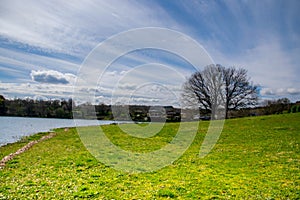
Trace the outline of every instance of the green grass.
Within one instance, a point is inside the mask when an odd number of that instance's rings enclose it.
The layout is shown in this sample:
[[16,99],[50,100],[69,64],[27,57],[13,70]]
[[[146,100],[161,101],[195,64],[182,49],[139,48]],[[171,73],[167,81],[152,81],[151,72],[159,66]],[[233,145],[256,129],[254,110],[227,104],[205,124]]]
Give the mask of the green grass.
[[[57,129],[57,136],[35,145],[29,150],[10,161],[4,169],[0,170],[0,199],[77,199],[84,198],[107,199],[235,199],[300,199],[300,189],[300,113],[226,120],[221,137],[211,153],[202,159],[198,157],[200,147],[205,135],[209,122],[201,122],[198,133],[193,143],[183,156],[171,165],[157,171],[149,173],[132,174],[115,170],[97,161],[84,147],[74,128],[66,132],[62,129]],[[142,152],[158,149],[167,144],[173,137],[173,130],[177,130],[178,124],[169,122],[160,133],[153,137],[145,139],[131,137],[121,132],[118,126],[112,125],[104,126],[107,135],[114,143],[127,150]],[[23,143],[16,143],[0,148],[2,157],[25,144]]]

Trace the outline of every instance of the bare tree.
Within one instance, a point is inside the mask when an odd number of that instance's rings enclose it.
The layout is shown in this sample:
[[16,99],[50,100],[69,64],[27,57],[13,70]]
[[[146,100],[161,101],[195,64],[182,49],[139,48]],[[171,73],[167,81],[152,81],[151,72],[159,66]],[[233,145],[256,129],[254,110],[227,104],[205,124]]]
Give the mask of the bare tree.
[[219,119],[223,117],[224,119],[225,102],[225,98],[223,90],[224,86],[223,77],[223,72],[221,68],[210,65],[205,68],[202,72],[197,72],[192,75],[184,85],[183,101],[189,105],[193,105],[199,107],[207,113],[210,112],[213,119]]
[[185,101],[196,101],[199,103],[199,107],[208,111],[212,113],[212,117],[216,111],[221,109],[225,110],[225,118],[228,118],[228,111],[241,108],[248,107],[256,104],[257,100],[257,86],[251,84],[247,75],[247,71],[241,68],[237,69],[233,67],[227,68],[220,65],[209,65],[202,71],[195,72],[187,81],[184,85],[184,90],[183,97]]

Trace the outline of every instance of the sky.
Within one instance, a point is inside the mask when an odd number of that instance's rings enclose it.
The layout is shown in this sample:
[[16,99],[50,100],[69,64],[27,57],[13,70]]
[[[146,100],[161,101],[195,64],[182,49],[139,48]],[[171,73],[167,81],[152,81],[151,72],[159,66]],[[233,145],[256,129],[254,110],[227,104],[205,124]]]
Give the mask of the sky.
[[[247,69],[251,82],[259,86],[261,99],[274,99],[286,97],[293,101],[300,100],[300,18],[299,14],[300,0],[254,1],[239,0],[213,1],[187,0],[145,0],[133,1],[120,0],[101,1],[97,0],[77,1],[42,1],[0,0],[0,94],[7,98],[62,99],[67,99],[74,96],[74,87],[83,93],[95,94],[94,102],[108,104],[122,102],[137,104],[161,103],[175,105],[178,101],[182,83],[196,69],[186,58],[176,54],[182,47],[180,41],[170,44],[175,52],[169,52],[162,49],[137,49],[122,55],[112,61],[108,67],[101,66],[105,71],[101,74],[97,74],[97,65],[89,67],[92,72],[95,67],[94,85],[80,85],[78,79],[89,56],[100,45],[122,33],[135,29],[142,29],[146,27],[154,27],[166,29],[180,33],[200,44],[209,59],[214,63],[229,67],[233,66]],[[136,40],[158,40],[154,43],[159,45],[162,41],[155,35],[150,35]],[[190,51],[191,59],[198,57],[197,53]],[[196,66],[201,70],[206,66]]]

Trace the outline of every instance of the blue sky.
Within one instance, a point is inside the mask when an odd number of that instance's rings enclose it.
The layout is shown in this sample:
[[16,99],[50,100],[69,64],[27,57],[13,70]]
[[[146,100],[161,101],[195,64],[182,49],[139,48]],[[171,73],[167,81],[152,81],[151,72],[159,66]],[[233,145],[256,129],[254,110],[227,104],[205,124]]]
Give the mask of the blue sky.
[[[159,27],[166,28],[181,32],[191,37],[203,46],[215,63],[219,63],[225,66],[233,66],[246,68],[252,81],[261,86],[261,98],[266,99],[273,99],[283,97],[287,97],[294,101],[300,99],[300,65],[300,17],[298,11],[300,7],[300,1],[294,0],[278,1],[232,1],[167,0],[113,1],[33,1],[1,0],[0,5],[0,91],[6,98],[22,97],[41,98],[68,98],[72,96],[73,86],[81,64],[89,53],[97,45],[113,35],[135,28],[152,27]],[[107,72],[101,83],[97,101],[109,103],[111,92],[116,82],[122,83],[122,91],[119,95],[132,94],[133,82],[126,84],[124,75],[136,65],[141,65],[149,63],[159,63],[170,66],[185,76],[190,72],[189,65],[177,56],[159,51],[149,50],[142,50],[137,52],[133,52],[115,62]],[[138,94],[137,102],[160,101],[151,97],[152,93],[148,92],[143,98],[142,88],[133,90]],[[167,87],[173,87],[167,84],[169,80],[178,80],[175,73],[169,73],[165,78]],[[164,74],[158,71],[154,74],[164,80]],[[146,67],[144,73],[148,73]],[[149,90],[148,86],[143,89]]]

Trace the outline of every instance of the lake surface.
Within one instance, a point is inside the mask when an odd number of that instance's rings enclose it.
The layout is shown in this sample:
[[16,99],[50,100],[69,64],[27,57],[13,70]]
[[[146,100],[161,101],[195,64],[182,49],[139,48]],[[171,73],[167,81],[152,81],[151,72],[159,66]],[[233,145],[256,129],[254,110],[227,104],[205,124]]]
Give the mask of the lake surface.
[[47,132],[55,128],[69,127],[82,126],[101,125],[114,123],[116,121],[96,120],[80,120],[76,119],[76,126],[73,119],[64,119],[42,118],[35,118],[13,117],[0,117],[0,147],[8,143],[12,143],[17,141],[21,139],[21,137],[30,135],[41,132]]

